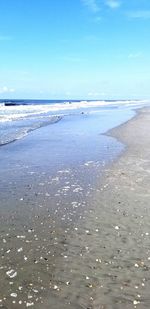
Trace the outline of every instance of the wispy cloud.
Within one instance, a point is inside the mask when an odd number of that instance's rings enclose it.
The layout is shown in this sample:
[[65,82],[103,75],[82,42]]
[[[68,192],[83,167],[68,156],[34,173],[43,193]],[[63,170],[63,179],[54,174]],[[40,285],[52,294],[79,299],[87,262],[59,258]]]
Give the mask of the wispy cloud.
[[8,93],[12,93],[16,91],[15,90],[14,88],[10,88],[6,86],[2,86],[4,87],[0,87],[0,94]]
[[118,8],[118,6],[119,8],[121,4],[120,1],[116,0],[106,0],[106,4],[109,8],[114,9]]
[[103,92],[90,91],[89,93],[88,91],[88,96],[91,97],[99,97],[104,96],[107,94]]
[[98,24],[102,21],[102,17],[100,16],[94,16],[93,21],[94,23]]
[[130,53],[128,56],[129,59],[134,59],[139,58],[143,55],[142,54],[141,52],[136,52],[138,53]]
[[96,13],[101,10],[100,9],[100,8],[96,0],[81,0],[82,2],[91,12]]
[[138,19],[150,19],[150,10],[134,10],[136,11],[131,11],[127,13],[127,16],[131,18]]

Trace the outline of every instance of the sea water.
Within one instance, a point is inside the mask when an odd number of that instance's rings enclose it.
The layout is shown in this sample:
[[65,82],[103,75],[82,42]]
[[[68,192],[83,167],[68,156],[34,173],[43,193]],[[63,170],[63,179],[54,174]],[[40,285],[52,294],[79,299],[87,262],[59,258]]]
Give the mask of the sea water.
[[[84,185],[84,192],[87,192],[89,184],[94,188],[96,183],[99,179],[106,165],[110,163],[120,155],[124,148],[124,145],[115,139],[104,134],[109,130],[123,123],[131,118],[135,115],[135,109],[144,106],[149,103],[138,101],[49,101],[13,101],[14,106],[5,106],[5,102],[1,102],[0,109],[0,163],[1,181],[8,183],[9,179],[17,183],[17,187],[21,185],[20,178],[23,184],[25,180],[30,183],[29,171],[33,174],[33,181],[35,184],[35,179],[34,175],[40,175],[44,174],[46,179],[52,176],[57,179],[59,171],[70,169],[74,173],[74,177],[79,180],[80,184]],[[3,194],[5,199],[7,195],[4,190]],[[6,185],[5,188],[10,187]]]
[[[136,108],[141,106],[141,104],[146,104],[146,102],[134,101],[67,101],[60,100],[56,101],[49,100],[51,101],[45,100],[42,101],[38,100],[26,100],[18,101],[12,100],[11,102],[0,100],[0,145],[4,145],[14,141],[22,138],[28,134],[32,131],[48,125],[52,125],[57,122],[63,119],[68,119],[74,116],[74,121],[79,119],[79,116],[84,114],[90,119],[92,119],[92,114],[97,115],[95,120],[99,119],[98,127],[99,133],[103,133],[109,129],[113,127],[118,125],[127,120],[131,117],[133,113],[132,109]],[[93,130],[94,126],[89,123],[87,130]],[[81,128],[79,129],[84,130],[85,123],[81,124],[81,120],[80,122]],[[76,128],[72,128],[72,132],[73,130]]]
[[103,135],[109,130],[125,122],[134,116],[135,109],[146,105],[149,102],[141,101],[59,101],[28,101],[30,100],[18,101],[13,100],[9,106],[4,105],[7,102],[0,102],[0,150],[1,174],[3,167],[6,175],[6,170],[13,169],[20,160],[26,166],[36,167],[41,171],[50,169],[55,172],[60,168],[71,166],[77,166],[79,167],[89,161],[98,162],[101,166],[106,164],[117,157],[122,151],[124,146],[113,138]]

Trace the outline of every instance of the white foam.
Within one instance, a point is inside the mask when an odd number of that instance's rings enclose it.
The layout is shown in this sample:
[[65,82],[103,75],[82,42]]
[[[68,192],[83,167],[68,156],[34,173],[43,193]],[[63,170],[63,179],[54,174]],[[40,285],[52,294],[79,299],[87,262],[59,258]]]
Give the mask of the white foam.
[[52,114],[56,113],[56,114],[60,112],[61,113],[64,111],[70,111],[80,109],[86,109],[94,107],[103,107],[116,105],[135,105],[139,104],[146,103],[146,101],[139,101],[135,100],[131,101],[127,100],[128,101],[123,101],[119,100],[121,101],[112,101],[114,102],[106,101],[89,101],[71,102],[57,103],[51,104],[47,104],[41,105],[43,104],[35,105],[22,105],[10,106],[6,106],[2,103],[1,105],[0,103],[0,121],[1,123],[19,120],[24,119],[39,117],[43,117],[47,115],[48,113]]

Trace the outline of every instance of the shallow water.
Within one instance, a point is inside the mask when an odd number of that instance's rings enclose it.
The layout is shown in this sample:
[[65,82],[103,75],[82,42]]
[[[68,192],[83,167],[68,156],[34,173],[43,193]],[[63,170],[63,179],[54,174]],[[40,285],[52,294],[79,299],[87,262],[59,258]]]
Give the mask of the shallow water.
[[[94,101],[81,101],[73,102],[75,101],[67,102],[62,101],[56,102],[46,101],[31,101],[25,100],[25,101],[18,102],[13,101],[14,106],[7,106],[0,101],[0,145],[4,145],[12,142],[22,138],[27,135],[31,132],[40,128],[48,125],[52,125],[59,121],[65,117],[69,118],[73,116],[78,116],[81,114],[97,113],[103,113],[100,117],[102,120],[103,115],[108,118],[106,111],[111,111],[113,115],[113,110],[119,111],[120,107],[125,109],[125,118],[127,115],[126,110],[131,109],[133,107],[139,106],[139,104],[146,104],[146,102],[130,101],[124,101],[120,102],[116,101],[112,102]],[[115,116],[116,120],[115,121],[120,120],[120,122],[123,116],[119,115],[116,111]],[[107,122],[102,121],[102,126],[100,126],[101,129],[106,128]],[[109,121],[112,126],[117,124],[110,118]]]

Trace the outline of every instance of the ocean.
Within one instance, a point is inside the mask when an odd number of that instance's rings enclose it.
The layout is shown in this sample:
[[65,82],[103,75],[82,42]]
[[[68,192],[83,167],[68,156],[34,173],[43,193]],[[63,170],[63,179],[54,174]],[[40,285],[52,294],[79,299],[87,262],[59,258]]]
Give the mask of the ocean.
[[[128,120],[133,114],[133,109],[138,108],[142,105],[147,103],[144,101],[114,101],[116,100],[108,101],[89,101],[71,100],[69,101],[63,100],[0,100],[0,145],[4,145],[15,141],[24,137],[30,133],[31,131],[39,129],[45,126],[52,125],[60,121],[73,117],[78,120],[81,115],[86,115],[90,119],[91,115],[96,115],[95,121],[99,120],[99,133],[101,134],[115,126],[117,126],[123,122]],[[92,129],[90,126],[90,130]]]

